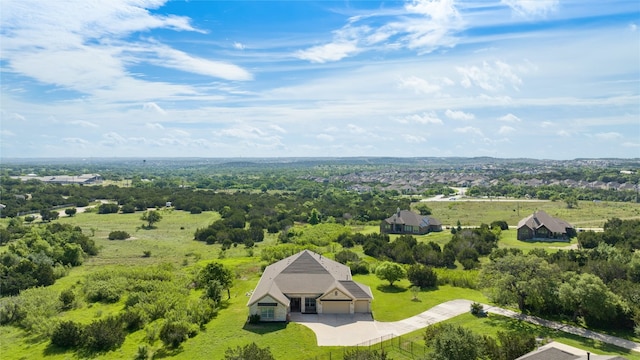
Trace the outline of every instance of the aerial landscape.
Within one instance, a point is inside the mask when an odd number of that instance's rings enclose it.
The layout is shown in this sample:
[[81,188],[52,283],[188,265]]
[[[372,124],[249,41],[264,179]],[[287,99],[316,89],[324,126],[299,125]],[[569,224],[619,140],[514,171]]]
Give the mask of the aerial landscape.
[[640,5],[635,1],[506,0],[300,1],[127,0],[79,1],[0,0],[0,359],[285,359],[600,360],[640,359]]

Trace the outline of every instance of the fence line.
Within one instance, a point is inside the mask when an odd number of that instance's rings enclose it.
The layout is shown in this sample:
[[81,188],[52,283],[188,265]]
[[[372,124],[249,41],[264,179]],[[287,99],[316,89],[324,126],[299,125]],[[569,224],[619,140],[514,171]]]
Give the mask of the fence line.
[[410,338],[401,336],[397,336],[393,334],[383,336],[366,341],[353,346],[345,347],[341,350],[336,350],[307,359],[310,360],[342,360],[347,352],[362,349],[374,351],[383,351],[388,352],[395,349],[393,357],[395,359],[397,355],[401,354],[401,359],[422,359],[427,355],[428,349],[424,343],[415,341],[415,338]]

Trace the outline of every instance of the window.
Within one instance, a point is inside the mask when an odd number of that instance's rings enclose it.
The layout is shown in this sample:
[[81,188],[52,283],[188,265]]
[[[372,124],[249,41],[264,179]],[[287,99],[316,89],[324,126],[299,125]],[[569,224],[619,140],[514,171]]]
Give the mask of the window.
[[262,307],[264,308],[260,308],[261,314],[260,312],[261,319],[266,320],[274,319],[275,315],[275,312],[273,307]]
[[314,298],[305,298],[305,312],[315,312],[316,310],[316,299]]

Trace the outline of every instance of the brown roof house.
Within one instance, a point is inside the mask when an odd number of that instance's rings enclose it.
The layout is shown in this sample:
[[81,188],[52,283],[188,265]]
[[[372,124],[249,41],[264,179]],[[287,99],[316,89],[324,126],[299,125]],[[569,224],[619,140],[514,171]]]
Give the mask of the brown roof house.
[[518,223],[517,232],[517,239],[522,240],[541,239],[568,240],[576,234],[574,228],[570,224],[563,220],[551,216],[540,209],[533,214],[523,219]]
[[415,234],[420,235],[432,232],[442,231],[442,223],[438,220],[431,216],[423,216],[407,210],[402,210],[398,209],[396,213],[390,217],[382,221],[380,228],[380,233],[401,234]]
[[279,261],[266,267],[247,304],[251,315],[260,314],[260,321],[287,321],[290,312],[304,313],[337,314],[370,313],[373,296],[369,287],[352,280],[351,272],[349,267],[308,250],[304,250],[296,254]]

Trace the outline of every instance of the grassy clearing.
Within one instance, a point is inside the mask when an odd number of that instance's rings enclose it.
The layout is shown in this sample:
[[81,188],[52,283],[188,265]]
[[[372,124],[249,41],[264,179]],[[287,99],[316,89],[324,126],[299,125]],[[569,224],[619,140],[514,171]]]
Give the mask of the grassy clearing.
[[[50,289],[59,292],[73,286],[80,286],[86,276],[98,269],[104,270],[125,266],[147,266],[162,263],[172,263],[178,272],[188,275],[208,261],[217,260],[234,270],[237,278],[231,292],[231,298],[215,318],[195,337],[186,341],[181,349],[171,352],[164,351],[159,341],[149,346],[161,358],[222,358],[225,349],[254,342],[263,347],[269,346],[277,359],[305,359],[325,357],[330,351],[334,354],[342,353],[343,349],[336,347],[317,347],[314,333],[304,326],[293,324],[246,325],[248,293],[255,287],[260,276],[259,250],[275,243],[276,235],[268,235],[249,257],[249,251],[241,246],[221,252],[219,245],[208,245],[193,240],[194,231],[220,218],[215,212],[192,215],[186,212],[163,209],[163,218],[153,230],[142,230],[141,213],[100,215],[93,213],[79,214],[72,218],[64,217],[56,221],[80,226],[86,234],[92,235],[102,252],[81,266],[70,270],[69,275],[57,281]],[[380,321],[395,321],[418,314],[438,304],[452,299],[463,298],[486,303],[486,298],[480,291],[444,285],[432,290],[423,290],[418,295],[418,301],[414,300],[407,280],[400,281],[393,287],[371,275],[354,275],[355,280],[370,286],[374,294],[373,309],[375,318]],[[84,358],[85,354],[61,351],[48,346],[48,340],[30,337],[21,330],[13,327],[0,327],[0,354],[3,359],[27,359],[36,358],[59,359]],[[85,323],[120,311],[124,305],[123,299],[115,304],[83,304],[79,309],[60,314],[60,319],[70,319]],[[146,343],[147,329],[128,334],[123,347],[112,352],[86,355],[99,359],[132,359],[136,353],[138,346]],[[494,331],[516,325],[495,320],[492,324],[483,324],[489,319],[461,318],[472,326],[488,326]],[[419,237],[419,241],[434,241],[442,245],[450,239],[450,233],[446,231]],[[121,241],[107,239],[108,233],[114,230],[128,231],[133,239]],[[515,241],[515,231],[503,232],[505,245]],[[571,341],[584,347],[591,346],[589,341],[575,336]],[[366,232],[379,231],[377,226],[365,226],[356,230]],[[518,242],[520,246],[527,247],[540,245]],[[151,250],[151,257],[143,258],[142,253]],[[593,351],[602,353],[595,343]],[[153,323],[146,328],[153,329]],[[544,243],[544,247],[554,244]],[[622,354],[633,359],[637,358]]]
[[566,209],[566,203],[559,201],[555,202],[549,201],[442,201],[426,202],[432,210],[434,216],[447,226],[455,226],[459,219],[462,226],[477,226],[482,223],[488,224],[496,220],[504,220],[511,226],[517,225],[518,221],[538,210],[542,210],[555,217],[559,217],[578,227],[602,227],[607,220],[616,217],[624,219],[640,217],[640,204],[624,202],[596,202],[580,201],[578,207],[573,209]]

